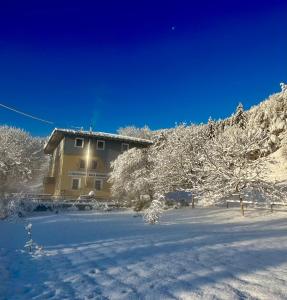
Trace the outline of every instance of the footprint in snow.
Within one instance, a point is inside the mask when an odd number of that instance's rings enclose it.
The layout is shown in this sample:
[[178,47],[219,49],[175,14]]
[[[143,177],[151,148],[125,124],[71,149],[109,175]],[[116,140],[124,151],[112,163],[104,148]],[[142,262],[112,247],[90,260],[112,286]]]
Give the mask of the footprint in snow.
[[100,270],[98,269],[93,269],[89,271],[89,273],[94,275],[95,274],[101,273],[100,272]]

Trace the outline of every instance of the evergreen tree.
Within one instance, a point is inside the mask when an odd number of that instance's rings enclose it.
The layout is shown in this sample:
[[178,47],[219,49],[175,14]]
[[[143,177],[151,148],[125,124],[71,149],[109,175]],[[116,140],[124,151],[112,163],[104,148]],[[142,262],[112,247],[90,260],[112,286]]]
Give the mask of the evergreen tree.
[[239,103],[236,109],[235,115],[233,116],[232,125],[236,125],[240,127],[241,129],[245,129],[246,127],[247,120],[245,110],[244,112],[243,104],[241,103]]
[[209,139],[213,139],[215,136],[215,122],[211,119],[213,118],[209,117],[208,122],[208,137]]

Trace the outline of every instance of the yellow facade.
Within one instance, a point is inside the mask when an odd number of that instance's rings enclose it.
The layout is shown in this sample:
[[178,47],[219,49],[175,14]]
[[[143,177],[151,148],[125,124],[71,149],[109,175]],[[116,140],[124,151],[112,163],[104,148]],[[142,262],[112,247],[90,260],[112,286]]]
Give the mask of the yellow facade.
[[[107,177],[102,178],[103,182],[102,189],[97,191],[95,188],[95,178],[99,179],[98,175],[104,174],[104,162],[98,157],[92,155],[89,159],[89,163],[87,166],[87,158],[77,155],[63,155],[61,163],[61,172],[59,177],[59,181],[55,189],[55,195],[64,195],[73,196],[77,197],[84,194],[88,194],[89,192],[94,191],[97,197],[102,198],[110,198],[110,186],[107,182]],[[76,190],[72,189],[72,178],[80,178],[80,184],[79,189]],[[95,170],[91,169],[92,162],[93,160],[97,161],[97,169]],[[86,168],[80,168],[80,161],[81,159],[85,160],[86,164]]]
[[[78,155],[69,155],[61,153],[59,161],[59,165],[56,169],[57,164],[54,159],[51,163],[51,172],[50,176],[55,178],[54,183],[44,182],[44,193],[56,196],[67,196],[76,198],[82,195],[86,195],[93,191],[97,198],[108,199],[110,198],[110,185],[107,181],[108,178],[105,172],[105,168],[104,163],[99,157],[95,156],[90,156],[89,158]],[[80,184],[79,189],[72,189],[72,181],[74,178],[80,180]],[[102,180],[102,186],[101,190],[96,190],[95,185],[95,180]],[[91,169],[93,160],[97,162],[97,166],[96,170]],[[80,163],[81,159],[85,161],[85,168],[81,168]]]

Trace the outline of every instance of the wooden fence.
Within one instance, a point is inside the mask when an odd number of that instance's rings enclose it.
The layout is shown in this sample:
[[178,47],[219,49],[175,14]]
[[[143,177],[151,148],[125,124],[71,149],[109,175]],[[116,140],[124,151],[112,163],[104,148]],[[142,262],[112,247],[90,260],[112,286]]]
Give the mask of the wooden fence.
[[[244,216],[245,210],[247,209],[248,205],[252,205],[253,207],[269,209],[267,206],[263,207],[262,204],[263,204],[262,202],[252,201],[246,201],[242,199],[238,200],[226,200],[226,207],[229,208],[229,204],[234,203],[239,203],[240,205],[241,214]],[[287,203],[279,202],[271,202],[270,204],[269,202],[271,212],[273,212],[274,205],[275,206],[282,206],[287,207]]]
[[31,207],[35,211],[39,211],[50,210],[57,211],[63,209],[72,208],[76,208],[79,210],[93,209],[97,209],[106,211],[110,211],[114,208],[118,208],[118,205],[114,201],[106,200],[99,198],[87,197],[89,196],[85,195],[81,198],[57,196],[53,196],[46,194],[25,194],[12,194],[6,197],[6,201],[12,200],[16,199],[20,201],[20,205],[25,209],[25,207]]

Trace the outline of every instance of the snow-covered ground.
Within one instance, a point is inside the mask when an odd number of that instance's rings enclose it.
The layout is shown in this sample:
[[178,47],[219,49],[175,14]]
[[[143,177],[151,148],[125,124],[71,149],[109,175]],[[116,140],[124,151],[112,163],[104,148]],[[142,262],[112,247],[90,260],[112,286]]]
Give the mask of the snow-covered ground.
[[141,217],[134,217],[132,212],[101,213],[91,212],[72,212],[55,215],[36,215],[27,220],[33,224],[33,239],[45,247],[44,256],[34,258],[21,251],[26,241],[26,234],[23,223],[0,222],[0,299],[158,299],[287,299],[287,212],[249,211],[242,218],[238,208],[233,209],[181,209],[167,212],[158,225],[145,225]]
[[269,156],[270,161],[267,161],[267,164],[266,164],[268,172],[266,172],[265,177],[267,180],[287,183],[287,156],[285,153],[285,148],[280,148],[280,149],[273,153]]

